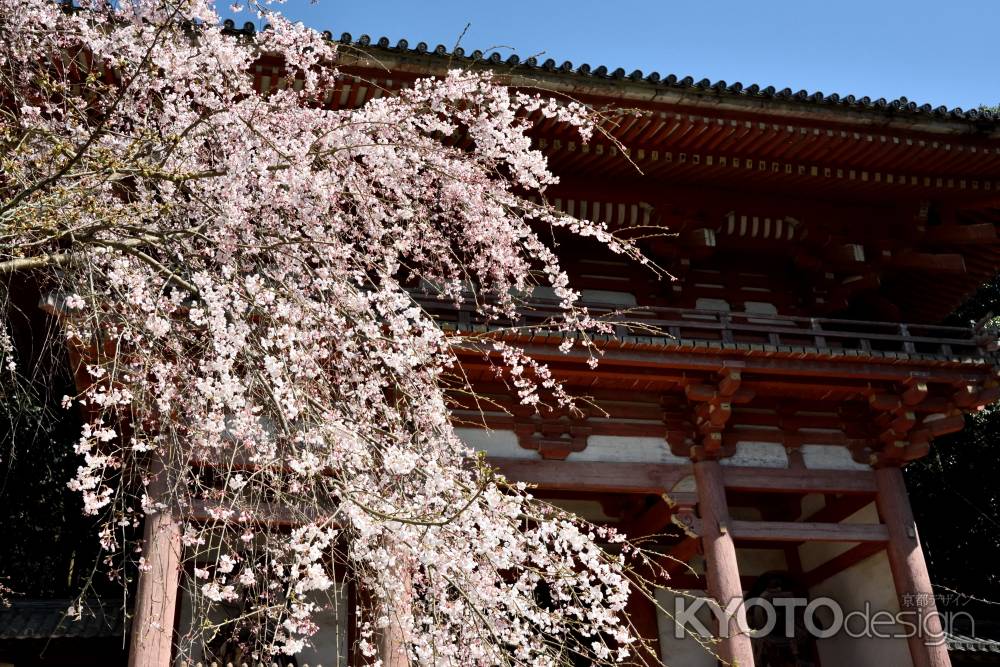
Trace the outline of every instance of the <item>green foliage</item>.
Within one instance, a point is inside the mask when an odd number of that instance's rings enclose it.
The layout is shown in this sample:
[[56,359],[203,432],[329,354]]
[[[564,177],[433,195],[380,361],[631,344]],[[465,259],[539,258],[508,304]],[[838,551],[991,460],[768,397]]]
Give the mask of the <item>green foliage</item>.
[[1000,517],[997,512],[1000,502],[1000,486],[996,481],[1000,475],[1000,408],[994,406],[967,420],[965,431],[938,442],[928,457],[908,469],[907,478],[914,507],[934,582],[976,596],[1000,600]]
[[[1000,421],[1000,405],[993,405],[968,418],[966,429],[936,442],[929,456],[907,468],[907,480],[933,582],[977,597],[1000,601],[1000,512]],[[990,316],[1000,311],[1000,277],[984,286],[951,317],[954,323],[979,322],[989,317],[994,324],[999,319]],[[994,615],[998,610],[989,608]]]

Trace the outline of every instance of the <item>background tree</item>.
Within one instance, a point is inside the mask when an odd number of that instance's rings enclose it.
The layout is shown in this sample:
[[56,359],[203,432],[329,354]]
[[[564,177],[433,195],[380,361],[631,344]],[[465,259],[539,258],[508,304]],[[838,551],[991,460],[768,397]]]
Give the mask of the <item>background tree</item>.
[[[967,418],[965,430],[936,442],[929,455],[907,468],[906,477],[932,577],[946,600],[956,591],[964,595],[951,606],[974,613],[981,622],[977,630],[995,636],[1000,620],[1000,605],[979,602],[974,599],[1000,601],[1000,566],[995,555],[1000,551],[1000,489],[996,481],[1000,476],[1000,460],[997,456],[997,447],[1000,442],[1000,408],[995,404]],[[992,316],[1000,312],[1000,277],[979,289],[970,300],[951,316],[952,323],[963,325],[992,318],[994,331],[1000,323]]]

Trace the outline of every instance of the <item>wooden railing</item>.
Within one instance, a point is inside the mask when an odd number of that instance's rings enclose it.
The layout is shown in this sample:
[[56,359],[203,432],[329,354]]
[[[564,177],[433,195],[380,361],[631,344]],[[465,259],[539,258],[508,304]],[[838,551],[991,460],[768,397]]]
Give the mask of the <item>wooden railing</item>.
[[[772,351],[815,351],[821,354],[882,357],[927,356],[945,359],[980,359],[990,357],[997,348],[995,336],[972,327],[962,327],[823,318],[812,318],[742,312],[639,306],[628,307],[603,303],[586,303],[587,308],[592,314],[613,324],[616,337],[626,341],[634,340],[671,345],[695,344],[714,347]],[[471,307],[456,308],[454,304],[418,294],[417,300],[446,327],[464,331],[482,330],[483,320]],[[492,322],[496,327],[516,326],[528,331],[545,325],[560,314],[557,303],[539,298],[526,304],[519,322]]]

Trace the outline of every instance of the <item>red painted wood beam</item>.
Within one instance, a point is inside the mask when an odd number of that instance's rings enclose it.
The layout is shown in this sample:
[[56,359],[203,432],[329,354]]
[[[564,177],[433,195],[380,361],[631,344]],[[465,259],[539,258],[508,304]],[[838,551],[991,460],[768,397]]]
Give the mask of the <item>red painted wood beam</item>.
[[978,223],[980,224],[956,225],[945,225],[931,228],[924,234],[922,241],[930,243],[955,244],[987,244],[996,242],[998,238],[996,228],[993,223]]
[[[682,573],[672,577],[669,582],[669,588],[675,590],[683,590],[706,591],[708,587],[706,577],[702,575],[696,575],[689,573]],[[740,585],[744,591],[752,589],[757,580],[757,576],[747,575],[740,575]]]
[[873,494],[876,489],[874,474],[867,471],[839,471],[747,468],[741,467],[727,467],[724,471],[725,484],[727,489],[735,491],[754,491],[788,493],[813,493]]
[[[490,457],[488,461],[510,480],[535,484],[544,489],[574,489],[583,492],[607,492],[653,494],[658,495],[671,490],[676,483],[693,472],[689,464],[580,461],[549,461],[538,459],[519,459]],[[749,467],[725,466],[722,473],[726,489],[733,491],[752,491],[782,493],[812,493],[875,494],[874,473],[866,471],[844,471],[777,469],[765,469]]]
[[695,537],[687,537],[672,548],[665,556],[661,558],[661,565],[671,580],[671,586],[675,576],[684,573],[690,574],[692,573],[687,563],[698,553],[700,545],[700,539]]
[[866,542],[885,543],[889,538],[889,533],[883,524],[868,524],[756,521],[732,520],[728,527],[734,539],[752,541],[805,542]]
[[572,489],[584,492],[604,492],[649,494],[658,495],[670,490],[679,481],[692,473],[691,466],[686,464],[653,464],[581,461],[547,461],[543,460],[499,458],[489,457],[488,462],[497,468],[508,480],[532,483],[543,489]]
[[947,253],[937,254],[910,252],[906,252],[893,257],[889,264],[894,268],[924,272],[963,274],[967,271],[964,258],[961,254]]
[[[857,361],[857,357],[838,357],[832,360],[785,359],[741,352],[728,354],[720,350],[698,349],[683,352],[664,350],[627,350],[604,347],[598,374],[620,372],[639,379],[650,379],[652,377],[636,375],[647,369],[655,369],[653,376],[672,381],[684,381],[684,371],[717,372],[736,358],[743,363],[743,374],[777,375],[784,378],[825,379],[835,378],[853,381],[879,381],[902,382],[913,377],[914,365],[900,364],[898,359],[890,363],[884,363]],[[553,364],[553,372],[559,375],[557,368],[596,376],[595,372],[584,365],[589,357],[585,352],[576,349],[564,354],[552,346],[529,343],[522,346],[525,352],[537,360]],[[939,382],[981,382],[989,376],[988,368],[943,368],[937,365],[932,372],[933,380]],[[483,362],[483,354],[489,351],[470,342],[468,350],[456,349],[463,361],[463,367],[468,361],[474,369],[477,360],[483,369],[493,368]],[[863,385],[850,386],[857,391],[863,390]],[[664,375],[663,369],[670,370]]]
[[640,515],[621,523],[619,529],[629,536],[635,538],[659,534],[663,532],[665,528],[671,525],[671,518],[673,514],[672,508],[663,500],[657,500],[653,505]]

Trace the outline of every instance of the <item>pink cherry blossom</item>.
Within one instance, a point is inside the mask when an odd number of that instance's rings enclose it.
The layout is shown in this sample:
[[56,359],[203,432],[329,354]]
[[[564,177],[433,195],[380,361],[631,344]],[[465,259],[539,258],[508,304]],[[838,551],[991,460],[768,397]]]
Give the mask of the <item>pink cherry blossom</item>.
[[[518,320],[518,298],[539,284],[553,289],[561,313],[548,324],[574,346],[607,329],[584,309],[548,242],[553,229],[595,238],[616,252],[640,261],[637,251],[597,224],[563,216],[536,197],[558,180],[529,138],[530,118],[549,118],[589,137],[595,129],[586,106],[509,90],[485,74],[455,70],[353,109],[330,110],[320,103],[337,82],[337,50],[319,34],[259,6],[271,28],[249,38],[224,34],[209,0],[141,0],[87,3],[85,11],[67,11],[51,0],[0,0],[0,73],[3,89],[0,129],[0,270],[32,270],[62,298],[65,338],[85,351],[90,384],[64,403],[87,416],[77,444],[81,467],[69,486],[83,494],[85,512],[102,517],[101,543],[118,562],[137,558],[119,529],[165,507],[181,518],[185,560],[197,565],[187,582],[196,629],[225,605],[242,609],[219,631],[243,638],[254,656],[297,652],[316,630],[314,618],[349,580],[371,601],[358,609],[359,649],[372,655],[379,635],[392,627],[417,665],[557,664],[568,639],[598,662],[624,662],[634,638],[623,614],[630,587],[613,530],[596,534],[582,522],[533,499],[525,485],[510,485],[473,460],[450,424],[447,386],[473,391],[459,372],[453,347],[464,340],[443,330],[413,298],[414,290],[475,310],[491,325]],[[572,401],[547,368],[513,344],[484,339],[484,352],[503,359],[503,378],[525,404]],[[282,63],[284,75],[265,96],[254,87],[254,63],[264,53]],[[151,460],[164,462],[169,490],[151,498],[147,475]],[[12,344],[0,330],[0,354]],[[183,637],[181,655],[196,638]]]

